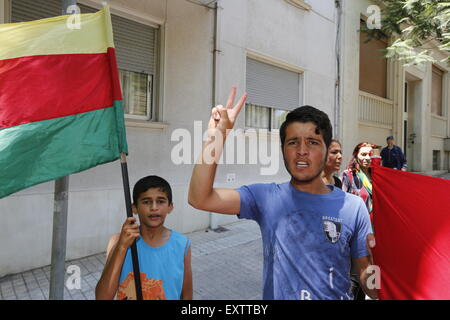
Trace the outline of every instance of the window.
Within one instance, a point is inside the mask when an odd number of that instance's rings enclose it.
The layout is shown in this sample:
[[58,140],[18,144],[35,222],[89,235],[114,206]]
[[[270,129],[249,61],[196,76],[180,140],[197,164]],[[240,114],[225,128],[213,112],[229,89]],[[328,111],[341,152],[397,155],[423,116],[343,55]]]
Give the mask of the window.
[[291,110],[299,106],[302,99],[300,95],[303,81],[302,74],[281,68],[249,58],[247,58],[246,89],[248,94],[248,98],[245,110],[245,124],[247,128],[253,128],[275,130],[279,129],[287,114]]
[[440,170],[440,151],[438,150],[433,150],[433,170]]
[[151,101],[152,75],[123,70],[119,70],[120,81],[123,94],[123,101],[125,113],[131,116],[134,116],[138,118],[142,117],[148,119],[152,117],[150,103]]
[[245,112],[245,124],[247,128],[266,129],[280,129],[281,125],[285,119],[288,111],[280,109],[249,104],[247,102]]
[[[156,74],[157,46],[158,29],[112,14],[112,22],[118,67],[123,96],[123,104],[127,119],[128,118],[149,120],[158,121],[158,113],[155,107],[155,93],[157,81]],[[61,15],[61,0],[12,0],[11,22],[16,22],[27,21]],[[78,4],[82,13],[92,13],[98,10],[81,4]]]
[[[360,54],[359,87],[360,90],[383,98],[387,98],[387,59],[383,57],[385,53],[384,51],[387,47],[387,41],[384,39],[376,39],[374,38],[367,42],[367,33],[360,31]],[[360,30],[364,30],[363,25],[366,21],[361,20],[361,26]]]
[[[123,97],[123,105],[127,118],[150,120],[156,121],[158,117],[157,111],[154,107],[155,91],[156,62],[157,50],[157,29],[116,15],[112,14],[112,24],[117,57],[117,61]],[[78,4],[82,13],[96,12],[96,9],[80,4]]]
[[432,95],[431,112],[436,115],[443,116],[443,105],[442,107],[443,98],[442,100],[443,94],[443,77],[444,73],[438,68],[434,66],[432,68]]

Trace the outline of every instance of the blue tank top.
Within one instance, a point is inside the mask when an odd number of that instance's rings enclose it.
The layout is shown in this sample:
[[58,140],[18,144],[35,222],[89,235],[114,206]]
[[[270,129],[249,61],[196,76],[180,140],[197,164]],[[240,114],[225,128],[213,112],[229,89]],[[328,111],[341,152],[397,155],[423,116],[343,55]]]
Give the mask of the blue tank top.
[[[166,243],[159,247],[155,248],[148,245],[141,236],[136,242],[138,253],[141,282],[142,292],[144,300],[177,300],[181,299],[182,288],[184,277],[184,258],[188,251],[190,244],[190,240],[185,236],[175,231],[169,229],[171,232],[170,236]],[[136,299],[131,253],[131,249],[129,247],[122,268],[117,296],[119,300],[127,299],[132,300]]]

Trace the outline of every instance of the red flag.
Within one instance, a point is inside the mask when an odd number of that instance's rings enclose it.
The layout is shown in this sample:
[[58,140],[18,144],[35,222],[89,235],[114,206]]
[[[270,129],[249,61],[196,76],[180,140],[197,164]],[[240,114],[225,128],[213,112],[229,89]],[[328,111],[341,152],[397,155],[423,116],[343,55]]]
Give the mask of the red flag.
[[379,298],[383,300],[392,299],[426,300],[443,299],[450,299],[450,181],[376,166],[372,168],[373,188],[373,223],[376,240],[376,247],[373,251],[374,257],[374,263],[380,267],[381,275],[381,288],[379,292]]

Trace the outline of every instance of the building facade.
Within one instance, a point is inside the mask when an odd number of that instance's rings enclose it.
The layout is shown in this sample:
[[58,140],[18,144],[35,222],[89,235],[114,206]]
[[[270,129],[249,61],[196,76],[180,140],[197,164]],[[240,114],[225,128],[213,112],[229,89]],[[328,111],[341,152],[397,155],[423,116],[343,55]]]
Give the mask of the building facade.
[[[225,150],[224,164],[220,165],[216,177],[216,186],[235,188],[245,184],[261,182],[286,181],[288,177],[280,154],[278,128],[286,112],[300,105],[310,104],[327,112],[336,126],[334,112],[336,105],[336,66],[335,43],[337,36],[337,11],[333,0],[320,1],[313,5],[297,0],[248,0],[217,1],[218,9],[214,9],[216,2],[191,0],[110,0],[110,4],[121,81],[126,112],[126,126],[129,149],[128,162],[131,186],[141,177],[153,174],[162,176],[173,186],[174,210],[167,218],[166,225],[180,232],[189,232],[234,222],[238,218],[197,211],[189,206],[187,200],[188,187],[194,163],[200,151],[202,135],[206,129],[212,106],[226,101],[231,86],[238,86],[238,95],[247,90],[250,94],[246,108],[239,117],[236,126],[235,145]],[[119,161],[90,169],[70,176],[67,242],[67,260],[104,251],[110,236],[118,232],[126,216]],[[54,182],[48,182],[24,190],[0,200],[0,212],[2,219],[0,226],[0,276],[50,264]],[[60,14],[61,0],[0,0],[0,23],[39,19]],[[81,0],[77,2],[83,14],[100,8],[102,1]]]
[[384,49],[394,41],[392,37],[366,42],[366,37],[361,31],[361,24],[373,22],[373,16],[382,5],[379,1],[348,0],[343,2],[342,64],[342,125],[340,134],[344,143],[344,155],[350,155],[357,143],[366,141],[385,146],[387,136],[394,136],[397,144],[404,150],[408,163],[408,171],[435,174],[449,171],[450,139],[450,102],[449,93],[450,87],[449,76],[450,66],[441,62],[446,56],[443,52],[438,50],[436,41],[428,43],[426,47],[431,47],[434,58],[439,62],[405,67],[402,62],[382,58]]

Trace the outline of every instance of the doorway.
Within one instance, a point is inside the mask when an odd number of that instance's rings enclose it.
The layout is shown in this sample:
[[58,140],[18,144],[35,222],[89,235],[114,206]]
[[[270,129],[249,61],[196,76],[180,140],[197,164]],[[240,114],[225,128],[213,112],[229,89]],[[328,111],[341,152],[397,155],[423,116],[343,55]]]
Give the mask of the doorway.
[[402,128],[403,138],[403,143],[401,146],[406,158],[408,166],[408,171],[418,171],[415,164],[415,152],[417,141],[417,132],[415,132],[415,123],[414,114],[416,103],[418,103],[418,97],[417,95],[421,81],[414,78],[407,73],[405,74],[404,93],[403,118]]

